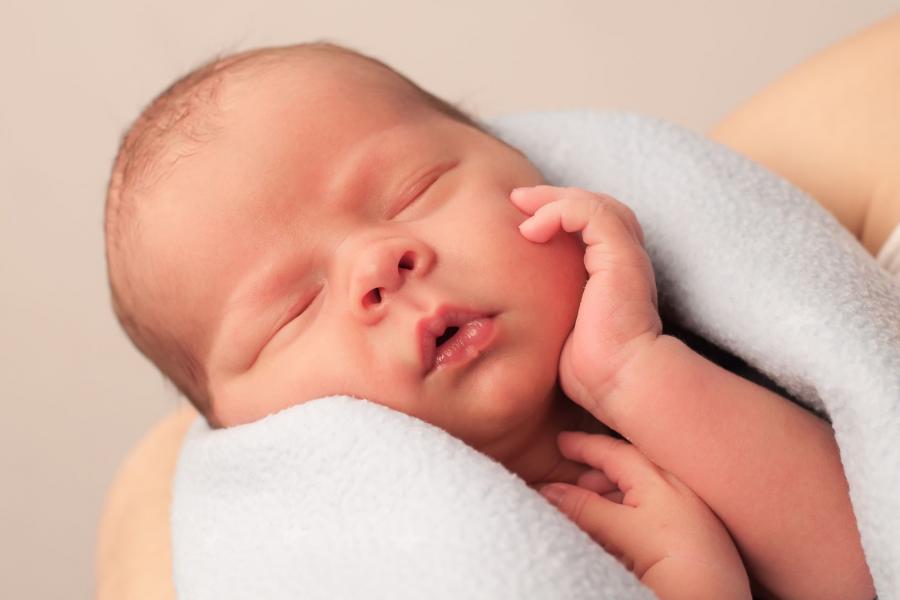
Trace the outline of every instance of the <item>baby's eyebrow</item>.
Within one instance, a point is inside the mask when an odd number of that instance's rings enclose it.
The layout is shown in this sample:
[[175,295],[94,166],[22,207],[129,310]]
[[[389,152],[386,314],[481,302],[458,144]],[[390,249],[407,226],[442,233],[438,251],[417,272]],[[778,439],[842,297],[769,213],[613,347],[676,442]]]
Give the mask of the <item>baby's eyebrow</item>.
[[357,207],[363,199],[372,197],[370,192],[376,188],[376,184],[387,179],[395,160],[393,149],[388,142],[391,138],[382,133],[359,143],[349,155],[332,167],[328,182],[324,190],[324,198],[333,199],[338,207]]
[[324,192],[324,197],[335,201],[335,206],[341,209],[355,210],[374,200],[377,209],[384,209],[386,203],[398,200],[393,195],[405,193],[432,169],[450,161],[450,155],[443,149],[437,149],[431,141],[404,142],[404,126],[397,126],[378,133],[359,141],[350,153],[333,165]]

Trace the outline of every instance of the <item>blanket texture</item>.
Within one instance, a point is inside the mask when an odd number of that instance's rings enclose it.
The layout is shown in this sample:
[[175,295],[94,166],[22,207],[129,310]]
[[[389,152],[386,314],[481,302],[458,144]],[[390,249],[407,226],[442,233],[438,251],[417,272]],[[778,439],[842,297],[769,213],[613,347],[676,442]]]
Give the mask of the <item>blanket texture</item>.
[[[433,426],[363,400],[333,396],[304,404],[247,425],[212,432],[201,419],[193,425],[181,452],[174,485],[172,524],[175,586],[180,600],[244,598],[653,598],[652,592],[507,469]],[[853,237],[809,197],[760,165],[678,126],[645,116],[614,112],[568,111],[524,114],[496,120],[490,124],[499,135],[524,151],[553,184],[575,186],[611,194],[632,207],[642,224],[656,274],[663,317],[742,360],[740,368],[832,420],[867,558],[881,600],[900,599],[900,284],[879,268]]]

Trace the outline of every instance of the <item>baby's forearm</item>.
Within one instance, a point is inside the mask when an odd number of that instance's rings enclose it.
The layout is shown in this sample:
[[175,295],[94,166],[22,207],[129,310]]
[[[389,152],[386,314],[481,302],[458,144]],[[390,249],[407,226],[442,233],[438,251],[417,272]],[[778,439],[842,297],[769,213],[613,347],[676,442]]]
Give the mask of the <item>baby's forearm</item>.
[[750,597],[746,576],[742,569],[741,578],[736,577],[730,572],[707,568],[699,568],[695,563],[666,558],[641,577],[641,582],[651,588],[660,600],[743,600]]
[[776,394],[713,364],[671,336],[659,336],[636,354],[621,371],[615,385],[605,398],[600,398],[595,412],[661,467],[673,473],[702,497],[729,529],[752,575],[776,596],[784,598],[872,598],[874,593],[863,555],[834,436],[829,424]]

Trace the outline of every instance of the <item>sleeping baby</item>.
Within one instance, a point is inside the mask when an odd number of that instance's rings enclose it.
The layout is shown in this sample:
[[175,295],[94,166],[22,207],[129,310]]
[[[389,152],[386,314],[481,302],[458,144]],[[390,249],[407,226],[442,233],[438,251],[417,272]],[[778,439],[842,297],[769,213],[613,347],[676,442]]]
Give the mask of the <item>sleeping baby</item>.
[[442,428],[522,476],[663,598],[749,598],[751,581],[759,593],[782,598],[870,598],[874,596],[830,425],[777,394],[721,368],[662,331],[652,270],[635,215],[624,205],[603,193],[545,185],[540,173],[520,151],[497,139],[473,119],[373,58],[327,43],[251,50],[213,61],[174,83],[147,107],[123,139],[111,176],[106,209],[107,260],[114,309],[128,336],[216,428],[244,424],[311,399],[340,393],[368,399]]

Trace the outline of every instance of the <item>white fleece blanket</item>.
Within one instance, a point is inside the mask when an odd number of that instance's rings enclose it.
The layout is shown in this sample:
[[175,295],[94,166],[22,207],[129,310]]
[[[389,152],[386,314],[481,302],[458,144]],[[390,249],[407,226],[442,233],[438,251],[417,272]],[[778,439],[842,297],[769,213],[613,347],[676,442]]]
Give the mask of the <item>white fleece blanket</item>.
[[[366,401],[333,396],[295,407],[252,424],[213,432],[199,419],[192,427],[180,456],[175,480],[172,522],[175,586],[180,600],[247,598],[537,598],[653,598],[652,593],[516,476],[437,428]],[[632,207],[641,221],[656,272],[663,314],[765,373],[805,406],[827,414],[833,422],[867,559],[881,600],[900,599],[900,287],[833,218],[799,190],[752,161],[670,123],[628,113],[569,111],[520,115],[493,121],[497,133],[527,153],[551,182],[610,193]]]

